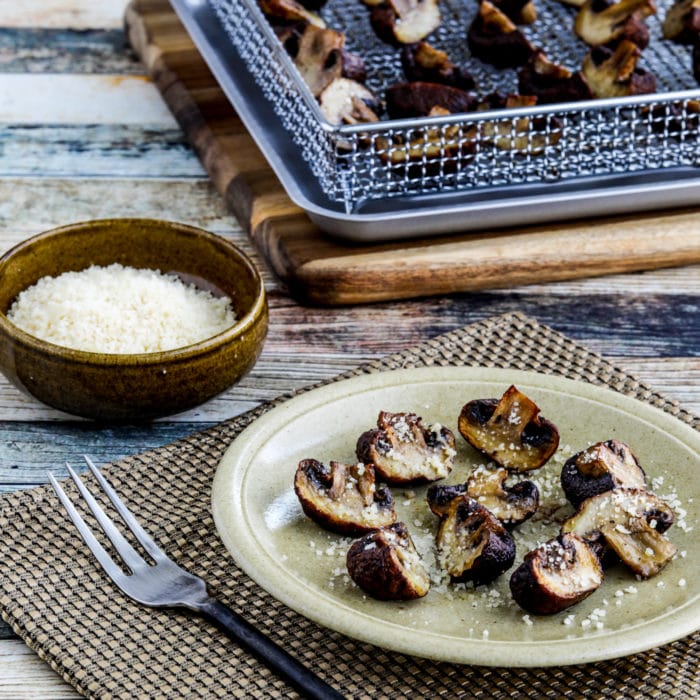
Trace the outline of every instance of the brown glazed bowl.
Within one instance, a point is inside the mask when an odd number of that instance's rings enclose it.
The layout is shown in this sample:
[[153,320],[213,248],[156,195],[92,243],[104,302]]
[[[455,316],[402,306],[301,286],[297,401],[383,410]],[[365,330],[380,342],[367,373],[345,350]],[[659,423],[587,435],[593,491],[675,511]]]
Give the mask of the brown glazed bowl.
[[[72,414],[102,421],[140,421],[179,412],[202,403],[234,384],[253,366],[262,349],[267,330],[268,311],[262,278],[252,263],[236,246],[209,232],[181,224],[156,220],[123,218],[78,223],[44,232],[14,247],[0,259],[0,370],[13,384],[45,404]],[[75,350],[43,341],[17,328],[5,315],[17,295],[43,277],[81,270],[91,265],[105,266],[113,263],[179,274],[184,280],[215,293],[230,296],[238,320],[232,327],[204,341],[174,350],[141,354],[105,354]]]

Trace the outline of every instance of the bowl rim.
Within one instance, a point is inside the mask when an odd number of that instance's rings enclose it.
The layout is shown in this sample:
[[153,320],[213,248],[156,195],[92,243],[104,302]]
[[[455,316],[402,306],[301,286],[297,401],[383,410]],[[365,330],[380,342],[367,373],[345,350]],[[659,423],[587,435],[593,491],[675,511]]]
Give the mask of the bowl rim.
[[267,305],[265,286],[261,274],[249,256],[235,244],[208,230],[180,222],[147,217],[111,217],[77,222],[56,227],[36,234],[18,243],[0,256],[0,268],[21,250],[33,247],[46,238],[50,238],[100,225],[126,225],[130,224],[166,226],[180,232],[187,232],[203,236],[217,246],[226,249],[240,259],[251,273],[255,287],[255,299],[250,309],[231,326],[216,334],[195,343],[167,350],[144,353],[104,353],[82,350],[53,343],[39,338],[21,329],[8,319],[4,310],[0,309],[0,328],[12,338],[38,352],[64,358],[70,357],[72,361],[86,364],[103,365],[107,364],[136,365],[161,364],[165,362],[183,361],[195,356],[212,352],[231,342],[251,328],[265,312]]

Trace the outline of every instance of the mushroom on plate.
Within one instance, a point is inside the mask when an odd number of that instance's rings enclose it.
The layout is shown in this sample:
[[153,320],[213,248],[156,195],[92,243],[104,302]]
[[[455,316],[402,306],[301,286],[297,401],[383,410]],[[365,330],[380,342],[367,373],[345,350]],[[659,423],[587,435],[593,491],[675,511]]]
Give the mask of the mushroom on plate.
[[646,489],[646,481],[644,472],[635,456],[625,443],[612,439],[592,445],[569,458],[563,466],[561,474],[561,485],[568,500],[576,507],[586,499],[615,488],[627,488]]
[[387,43],[394,45],[412,44],[422,40],[438,28],[441,22],[441,15],[437,0],[388,0],[372,6],[370,12],[370,23],[377,36]]
[[324,528],[343,535],[358,535],[396,522],[396,515],[393,498],[387,487],[377,487],[374,469],[371,464],[347,464],[331,461],[329,467],[314,459],[305,459],[300,462],[295,474],[294,485],[295,492],[306,515]]
[[474,448],[500,465],[508,469],[522,472],[540,468],[555,452],[559,443],[559,434],[555,425],[541,415],[539,407],[515,387],[511,385],[500,399],[479,399],[468,402],[461,410],[458,421],[459,432]]
[[490,469],[482,464],[473,470],[466,483],[453,485],[433,485],[428,489],[427,498],[429,506],[433,513],[440,516],[445,513],[452,500],[466,494],[488,509],[509,531],[531,517],[537,510],[539,503],[539,490],[532,481],[521,481],[509,486],[505,485],[509,474],[505,468]]
[[700,0],[677,0],[669,9],[664,19],[662,26],[662,30],[664,38],[682,44],[697,44],[700,40]]
[[358,459],[363,462],[371,462],[382,479],[390,484],[415,484],[435,481],[448,475],[452,469],[455,455],[455,444],[453,432],[439,424],[424,425],[421,418],[413,413],[394,413],[381,411],[377,420],[377,428],[366,431],[357,441],[356,452]]
[[599,548],[601,544],[610,548],[622,561],[629,568],[641,578],[649,578],[657,573],[675,556],[676,548],[663,534],[674,522],[674,513],[668,504],[656,495],[643,489],[625,489],[607,491],[584,501],[579,507],[576,513],[563,523],[561,533],[574,532]]
[[403,522],[398,522],[371,532],[353,543],[347,553],[346,562],[349,575],[356,584],[374,598],[381,600],[410,600],[426,596],[430,587],[430,579],[427,571]]
[[582,73],[595,98],[611,98],[654,93],[656,89],[656,79],[653,74],[637,67],[641,52],[638,46],[629,41],[622,41],[616,48],[614,52],[604,47],[595,47],[586,56],[583,62]]
[[474,79],[467,69],[452,62],[447,53],[434,47],[427,42],[421,41],[413,44],[405,45],[401,51],[401,60],[403,71],[409,82],[422,82],[446,85],[468,91],[475,87]]
[[488,583],[494,580],[511,566],[515,559],[515,544],[511,535],[494,515],[477,501],[465,495],[452,499],[441,516],[436,537],[437,558],[440,565],[451,578],[453,582],[472,582],[476,585]]
[[656,13],[656,7],[653,0],[587,0],[580,9],[574,24],[574,31],[581,39],[591,46],[611,46],[622,40],[630,41],[641,48],[645,48],[649,42],[649,31],[643,19]]
[[543,50],[537,50],[520,70],[518,74],[518,86],[521,94],[537,96],[537,104],[550,104],[591,99],[592,95],[590,89],[579,71],[573,73],[568,69],[549,60]]
[[492,3],[487,0],[482,0],[477,13],[467,32],[467,42],[472,55],[500,69],[520,66],[526,62],[535,49],[523,33],[519,31],[514,23],[508,16]]
[[603,570],[597,556],[585,540],[573,533],[566,533],[546,542],[526,554],[522,563],[512,574],[509,582],[513,598],[520,607],[533,614],[546,615],[557,613],[583,600],[599,588],[604,578]]

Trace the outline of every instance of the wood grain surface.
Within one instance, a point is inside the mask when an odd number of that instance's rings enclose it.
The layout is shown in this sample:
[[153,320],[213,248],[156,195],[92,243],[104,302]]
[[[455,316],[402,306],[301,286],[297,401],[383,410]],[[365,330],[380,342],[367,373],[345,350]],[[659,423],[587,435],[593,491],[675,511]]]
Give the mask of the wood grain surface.
[[295,296],[309,302],[323,304],[361,303],[575,278],[700,262],[700,209],[581,221],[374,245],[344,243],[323,234],[298,207],[292,203],[258,151],[182,27],[167,0],[134,0],[127,11],[127,28],[131,44],[148,69],[216,185],[276,272]]
[[[8,492],[46,483],[47,468],[65,476],[65,460],[79,466],[82,454],[93,454],[100,463],[160,446],[249,409],[278,395],[327,378],[367,361],[496,313],[515,311],[526,313],[602,353],[652,386],[700,414],[700,266],[690,266],[445,295],[356,306],[327,307],[303,305],[289,295],[288,287],[274,272],[210,180],[188,140],[164,106],[162,96],[132,52],[121,27],[127,0],[30,0],[20,3],[0,3],[0,95],[32,90],[44,97],[32,106],[26,99],[12,113],[1,103],[0,134],[0,252],[47,228],[85,219],[114,216],[151,216],[180,221],[212,230],[247,251],[263,273],[270,302],[270,332],[259,363],[241,383],[201,407],[151,424],[132,426],[99,425],[78,420],[47,407],[22,394],[0,377],[0,491]],[[76,694],[0,622],[0,700],[77,698]],[[76,101],[69,110],[47,76],[66,75],[76,86]],[[112,100],[113,112],[98,125],[92,122],[103,93],[115,90],[123,99]],[[120,76],[141,76],[140,102],[128,101],[130,82],[114,80]],[[610,688],[611,697],[624,694],[622,689]]]

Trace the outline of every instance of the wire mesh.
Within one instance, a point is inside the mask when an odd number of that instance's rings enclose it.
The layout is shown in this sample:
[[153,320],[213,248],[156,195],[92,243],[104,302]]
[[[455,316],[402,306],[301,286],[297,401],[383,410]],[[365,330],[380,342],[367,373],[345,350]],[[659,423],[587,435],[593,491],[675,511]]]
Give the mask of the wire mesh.
[[[313,173],[325,195],[351,212],[368,200],[534,183],[554,182],[585,177],[693,166],[700,167],[700,91],[691,72],[689,48],[661,39],[661,21],[672,0],[660,0],[657,15],[647,19],[651,35],[650,45],[644,50],[640,66],[657,76],[658,93],[643,99],[601,101],[599,105],[578,107],[575,103],[540,109],[501,110],[497,115],[412,119],[408,126],[387,120],[370,126],[364,131],[327,125],[300,76],[275,37],[254,0],[209,0],[234,46]],[[346,48],[361,55],[367,65],[367,87],[380,97],[388,86],[404,81],[399,51],[378,39],[371,28],[367,9],[360,0],[330,0],[321,12],[328,26],[346,34]],[[517,92],[517,71],[497,70],[469,56],[465,32],[478,8],[476,0],[441,0],[442,24],[428,40],[445,51],[456,64],[467,64],[481,94]],[[576,10],[554,0],[539,0],[537,21],[522,29],[533,45],[543,47],[551,60],[574,69],[580,66],[588,49],[571,31]]]

